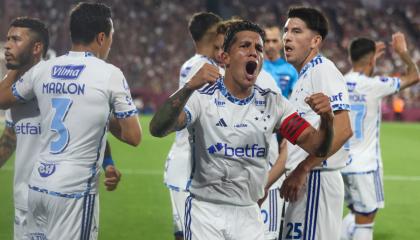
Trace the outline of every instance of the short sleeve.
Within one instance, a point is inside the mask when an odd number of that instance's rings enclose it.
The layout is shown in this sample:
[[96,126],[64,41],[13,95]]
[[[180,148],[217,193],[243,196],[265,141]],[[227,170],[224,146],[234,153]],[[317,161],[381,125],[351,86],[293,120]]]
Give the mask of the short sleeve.
[[11,114],[11,110],[9,109],[8,108],[5,112],[5,121],[6,127],[10,128],[14,128],[14,124]]
[[376,93],[377,97],[381,98],[385,96],[393,94],[398,92],[400,88],[400,78],[395,77],[377,76],[372,79],[372,92]]
[[37,70],[42,67],[42,61],[27,71],[25,74],[12,85],[12,92],[14,96],[18,101],[25,102],[30,100],[34,98],[35,97],[34,88],[34,83],[36,80],[36,72],[40,70]]
[[192,95],[187,102],[185,108],[184,106],[184,111],[186,115],[187,119],[186,127],[190,126],[191,125],[197,120],[200,115],[201,110],[200,103],[199,93],[196,90]]
[[320,92],[325,94],[330,98],[331,106],[333,111],[345,110],[349,111],[350,107],[349,96],[344,77],[335,66],[326,63],[324,64],[320,64],[314,69],[311,81],[314,87],[314,93]]
[[113,113],[116,118],[125,118],[137,115],[137,110],[134,104],[131,96],[129,87],[126,80],[124,76],[120,70],[114,70],[111,75],[111,78],[109,84],[109,90],[111,94],[111,98],[110,100]]

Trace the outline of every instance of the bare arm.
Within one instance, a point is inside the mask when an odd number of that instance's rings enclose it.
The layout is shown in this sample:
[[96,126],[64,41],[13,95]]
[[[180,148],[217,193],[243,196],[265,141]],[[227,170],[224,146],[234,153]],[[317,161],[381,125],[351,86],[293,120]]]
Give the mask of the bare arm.
[[13,129],[14,128],[6,127],[3,132],[1,137],[0,138],[0,168],[2,167],[11,156],[15,150],[16,148],[16,135]]
[[141,141],[142,131],[137,116],[130,116],[132,117],[122,118],[113,118],[113,117],[110,119],[109,128],[112,134],[121,141],[131,145],[135,146],[139,145]]
[[150,123],[150,132],[153,136],[158,137],[163,137],[185,126],[187,120],[185,112],[182,111],[184,107],[194,91],[194,90],[198,89],[207,83],[214,83],[220,75],[217,67],[206,63],[202,67],[191,79],[190,81],[185,84],[183,88],[182,88],[177,91],[167,99],[164,103],[157,111],[153,117]]
[[408,52],[406,41],[404,36],[405,35],[400,32],[398,32],[392,35],[392,44],[393,48],[407,67],[406,73],[400,77],[401,81],[400,90],[402,90],[415,84],[419,82],[420,80],[420,74],[416,64],[414,62],[410,56]]
[[17,102],[17,100],[13,94],[12,91],[11,87],[16,80],[20,74],[17,70],[10,70],[8,72],[0,83],[0,109],[6,109],[10,108],[13,104]]

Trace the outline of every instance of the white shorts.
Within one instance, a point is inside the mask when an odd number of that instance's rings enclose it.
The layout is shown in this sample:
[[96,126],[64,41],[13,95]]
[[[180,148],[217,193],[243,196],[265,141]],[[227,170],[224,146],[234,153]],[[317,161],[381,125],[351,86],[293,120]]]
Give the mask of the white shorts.
[[296,202],[286,204],[284,224],[282,228],[282,239],[320,240],[324,240],[328,239],[335,240],[340,238],[343,206],[344,200],[344,189],[342,177],[338,170],[314,170],[310,172],[307,183],[302,190],[300,197]]
[[54,196],[32,190],[29,190],[29,196],[28,227],[28,239],[47,240],[67,240],[71,239],[90,240],[96,240],[98,235],[99,213],[99,198],[97,194],[91,194],[79,199]]
[[171,201],[173,218],[174,234],[176,236],[183,236],[183,232],[185,211],[185,204],[187,197],[191,194],[188,192],[180,191],[172,190],[174,189],[169,189],[170,197]]
[[280,191],[279,187],[274,189],[270,189],[268,193],[266,200],[262,203],[261,207],[261,211],[262,219],[264,223],[265,236],[264,240],[275,240],[279,238],[280,225],[282,210],[283,205],[284,201],[280,196]]
[[23,210],[21,209],[15,208],[15,212],[14,229],[14,240],[20,240],[24,238],[24,237],[27,233],[27,210]]
[[345,200],[348,205],[350,209],[356,213],[365,215],[376,212],[378,208],[384,208],[384,196],[382,168],[377,170],[371,172],[356,174],[343,174],[343,178],[345,186]]
[[249,240],[264,240],[264,227],[259,208],[257,204],[249,206],[237,206],[222,204],[217,204],[201,201],[189,196],[186,202],[185,229],[184,239],[187,240]]

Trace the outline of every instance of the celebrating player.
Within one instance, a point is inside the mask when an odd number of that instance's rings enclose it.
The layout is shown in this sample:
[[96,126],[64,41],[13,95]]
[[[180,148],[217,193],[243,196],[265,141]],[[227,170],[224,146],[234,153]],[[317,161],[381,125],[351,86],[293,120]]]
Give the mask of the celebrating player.
[[352,41],[349,48],[349,52],[353,66],[352,71],[345,75],[349,92],[351,105],[351,117],[354,133],[350,141],[350,153],[349,164],[342,171],[345,187],[345,199],[351,212],[344,218],[342,232],[342,239],[366,240],[373,239],[373,228],[375,216],[378,209],[384,207],[384,193],[382,177],[383,172],[379,137],[381,117],[381,99],[418,83],[420,75],[416,65],[408,53],[407,46],[404,35],[399,32],[392,35],[392,47],[407,67],[407,73],[399,77],[373,76],[374,70],[378,57],[382,55],[386,45],[379,41],[376,45],[373,40],[366,38],[358,38]]
[[178,129],[187,128],[190,134],[191,153],[193,158],[193,172],[190,197],[186,200],[185,232],[183,236],[187,239],[264,239],[264,231],[259,208],[256,203],[262,196],[268,170],[267,154],[272,133],[278,131],[290,141],[297,144],[312,154],[322,156],[328,151],[332,135],[333,118],[328,98],[321,93],[313,94],[306,99],[308,105],[321,116],[322,122],[320,130],[315,130],[297,114],[285,98],[269,90],[264,90],[254,84],[261,68],[263,58],[264,32],[259,26],[247,21],[239,21],[229,28],[224,41],[223,61],[226,67],[225,77],[221,77],[218,68],[206,63],[186,84],[169,98],[157,111],[150,124],[151,135],[162,137]]
[[20,71],[10,71],[0,87],[0,108],[7,108],[19,101],[28,102],[36,97],[40,111],[41,132],[40,151],[29,181],[29,192],[28,239],[96,239],[98,230],[98,204],[97,191],[99,172],[106,143],[106,130],[110,112],[115,113],[110,122],[110,129],[117,138],[131,145],[138,145],[140,141],[141,131],[136,114],[136,110],[132,102],[128,87],[123,75],[119,69],[101,60],[107,58],[112,41],[113,28],[110,8],[102,4],[79,3],[71,12],[70,27],[72,42],[72,51],[63,56],[37,64],[29,70],[10,88],[15,79],[20,75]]
[[[168,155],[165,168],[164,181],[169,190],[172,206],[174,230],[175,239],[183,239],[183,233],[185,209],[185,201],[189,195],[188,191],[190,186],[191,172],[191,155],[190,146],[188,140],[188,133],[186,129],[177,131],[175,140]],[[216,40],[216,30],[217,24],[221,21],[220,17],[212,13],[204,12],[200,12],[193,15],[189,23],[188,28],[195,45],[196,54],[183,64],[180,71],[179,84],[179,88],[183,87],[191,73],[196,72],[204,63],[208,63],[217,66],[215,59],[220,47]]]
[[[329,97],[334,115],[334,138],[328,156],[319,158],[308,154],[304,149],[288,143],[288,157],[286,163],[286,178],[281,187],[281,196],[288,202],[285,212],[282,239],[338,239],[340,234],[340,227],[344,194],[343,183],[339,169],[345,166],[347,155],[342,146],[352,134],[348,112],[350,108],[347,91],[343,76],[331,61],[319,54],[319,50],[328,32],[328,24],[324,15],[319,11],[312,8],[299,7],[289,9],[287,22],[284,27],[283,41],[286,60],[294,66],[299,73],[299,78],[294,87],[289,100],[301,117],[308,121],[315,127],[319,126],[321,118],[306,104],[305,99],[315,93],[322,92]],[[270,172],[280,174],[284,171]]]

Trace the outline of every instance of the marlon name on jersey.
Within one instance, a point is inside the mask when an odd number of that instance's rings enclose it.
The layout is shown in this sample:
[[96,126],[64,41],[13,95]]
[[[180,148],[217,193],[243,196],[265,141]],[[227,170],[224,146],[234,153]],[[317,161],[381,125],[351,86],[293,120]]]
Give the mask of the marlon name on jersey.
[[[42,93],[47,94],[69,94],[84,95],[85,89],[85,84],[80,84],[76,82],[58,81],[60,82],[54,82],[44,83],[42,89]],[[52,67],[51,78],[59,80],[77,80],[77,79],[83,71],[85,69],[85,65],[57,65]]]
[[207,149],[209,153],[209,154],[224,153],[224,156],[229,157],[265,157],[266,155],[266,148],[262,147],[261,147],[257,144],[248,145],[248,144],[244,147],[229,147],[227,143],[217,143],[213,145],[212,145],[208,148]]

